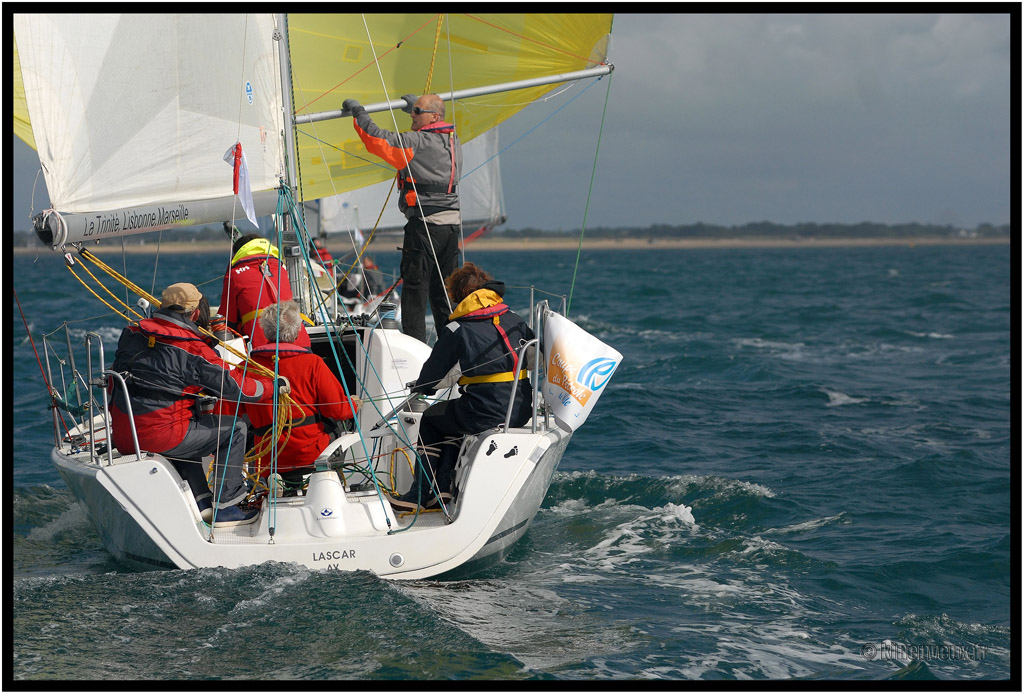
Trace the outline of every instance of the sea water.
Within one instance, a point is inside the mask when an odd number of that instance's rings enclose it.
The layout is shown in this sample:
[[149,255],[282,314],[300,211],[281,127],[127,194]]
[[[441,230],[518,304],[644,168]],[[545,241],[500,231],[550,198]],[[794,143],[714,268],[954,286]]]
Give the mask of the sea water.
[[[90,329],[102,335],[109,359],[125,321],[109,312],[73,278],[57,254],[16,255],[9,271],[30,335],[15,302],[10,327],[13,422],[7,457],[13,525],[6,539],[13,581],[6,612],[13,634],[13,679],[135,680],[176,679],[305,680],[350,679],[528,680],[1002,678],[1011,677],[1011,577],[1020,571],[1010,527],[1020,528],[1011,493],[1011,298],[1010,245],[816,249],[613,250],[469,252],[468,257],[506,282],[511,308],[526,314],[532,285],[555,305],[565,297],[572,319],[625,356],[587,424],[573,438],[535,522],[504,563],[479,576],[457,581],[389,582],[364,573],[315,572],[289,563],[227,569],[134,572],[114,562],[49,460],[53,428],[37,357],[42,335],[67,320],[77,341]],[[103,257],[155,294],[171,282],[192,281],[217,300],[227,254],[112,255]],[[376,258],[386,272],[399,264],[393,252]]]

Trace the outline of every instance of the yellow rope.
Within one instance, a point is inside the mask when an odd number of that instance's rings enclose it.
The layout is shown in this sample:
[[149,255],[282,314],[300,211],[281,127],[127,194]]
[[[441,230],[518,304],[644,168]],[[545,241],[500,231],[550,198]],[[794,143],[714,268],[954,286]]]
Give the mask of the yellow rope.
[[[285,446],[290,437],[292,421],[290,415],[292,405],[299,405],[286,394],[281,394],[274,430],[278,432],[278,437],[264,437],[260,444],[248,452],[244,458],[245,462],[255,462],[271,452],[271,448],[276,442],[278,453]],[[157,307],[161,307],[161,302],[155,297],[112,268],[86,249],[79,249],[79,256],[90,261],[128,289]],[[219,345],[246,363],[251,370],[259,375],[273,379],[275,375],[274,371],[250,359],[247,355],[221,340],[207,329],[197,326],[201,333],[216,340]],[[95,291],[68,265],[70,273],[93,295],[116,314],[130,322],[135,322],[108,302]],[[82,267],[97,284],[135,315],[142,318],[132,307],[122,301],[93,274],[83,262]],[[256,479],[256,485],[266,487]],[[262,468],[257,470],[257,477]]]
[[431,87],[434,68],[437,54],[437,50],[441,35],[444,17],[445,15],[442,13],[438,15],[437,25],[435,33],[434,44],[432,52],[431,61],[424,90],[424,94],[429,94]]
[[[87,266],[84,263],[80,265],[98,285],[103,289],[130,313],[141,319],[143,316],[131,306],[124,301],[123,301],[108,288],[91,272]],[[110,304],[105,304],[116,312],[121,313],[127,318],[127,315],[113,308]],[[84,284],[80,277],[78,280]],[[73,270],[71,274],[75,274]],[[71,270],[70,266],[67,267]],[[96,296],[95,292],[92,293]]]
[[91,293],[102,303],[112,310],[112,312],[120,316],[130,322],[133,320],[123,314],[99,295],[69,266],[67,266],[72,275]]
[[389,468],[389,481],[390,483],[389,490],[394,496],[397,492],[395,487],[397,476],[395,458],[398,453],[403,453],[410,468],[410,472],[414,475],[415,471],[414,465],[412,459],[408,453],[408,449],[403,447],[393,450],[390,455]]

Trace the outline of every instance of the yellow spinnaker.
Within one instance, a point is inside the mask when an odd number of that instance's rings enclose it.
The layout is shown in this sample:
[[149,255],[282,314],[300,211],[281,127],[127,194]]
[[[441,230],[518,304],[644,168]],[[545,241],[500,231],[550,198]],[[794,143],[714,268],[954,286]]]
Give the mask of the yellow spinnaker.
[[[403,95],[448,92],[592,68],[605,60],[612,21],[612,14],[442,14],[326,15],[290,14],[288,20],[295,111],[298,115],[340,109],[342,100],[353,97],[365,105],[398,99]],[[394,170],[366,152],[353,129],[351,117],[300,125],[296,130],[301,200],[315,199],[366,186],[394,176]],[[466,99],[447,104],[445,120],[454,123],[463,143],[504,121],[559,84]],[[409,115],[399,111],[373,114],[374,121],[388,130],[408,131],[411,125]]]

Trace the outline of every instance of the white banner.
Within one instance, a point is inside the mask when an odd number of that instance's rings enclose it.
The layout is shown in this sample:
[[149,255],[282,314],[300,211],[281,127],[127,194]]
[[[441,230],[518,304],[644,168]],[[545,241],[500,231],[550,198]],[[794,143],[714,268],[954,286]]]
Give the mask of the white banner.
[[551,311],[545,313],[543,334],[546,363],[546,378],[543,388],[543,397],[559,425],[570,431],[574,431],[583,424],[622,358],[620,353],[588,333],[568,319]]

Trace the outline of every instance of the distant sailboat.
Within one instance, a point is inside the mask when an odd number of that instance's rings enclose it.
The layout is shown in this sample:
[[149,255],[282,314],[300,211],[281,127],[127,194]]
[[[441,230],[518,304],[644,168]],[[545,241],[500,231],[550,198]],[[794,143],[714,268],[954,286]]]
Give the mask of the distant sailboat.
[[[36,216],[36,233],[44,244],[65,255],[72,271],[87,263],[115,277],[116,273],[88,251],[85,242],[241,218],[244,181],[239,192],[223,156],[238,142],[235,177],[241,169],[251,190],[254,216],[273,214],[297,299],[315,324],[308,329],[314,350],[363,404],[354,427],[323,450],[299,496],[283,497],[254,478],[253,501],[261,506],[257,522],[233,527],[212,526],[203,518],[185,482],[162,454],[118,454],[109,444],[106,383],[122,388],[119,374],[108,370],[101,339],[94,332],[86,339],[86,359],[76,358],[67,339],[70,390],[58,393],[50,375],[55,444],[51,458],[111,553],[123,563],[142,568],[236,567],[271,561],[292,561],[315,569],[366,570],[385,577],[413,579],[469,570],[497,562],[528,529],[577,423],[583,422],[621,357],[612,350],[578,352],[579,339],[558,336],[571,329],[542,303],[530,312],[539,339],[520,348],[520,359],[533,353],[533,419],[523,428],[506,425],[465,437],[459,453],[453,499],[436,512],[396,514],[387,495],[407,489],[420,454],[416,443],[421,409],[406,387],[416,378],[430,348],[400,332],[386,314],[344,323],[328,310],[308,253],[312,238],[299,211],[303,202],[327,198],[393,177],[365,155],[348,119],[338,117],[341,98],[357,98],[389,125],[403,94],[433,91],[455,102],[450,113],[464,141],[471,142],[562,81],[605,75],[611,15],[119,15],[15,14],[15,133],[37,150],[53,207]],[[160,302],[126,279],[117,278],[153,306]],[[124,313],[146,314],[143,306],[127,306]],[[437,399],[459,396],[450,390],[439,393]]]

